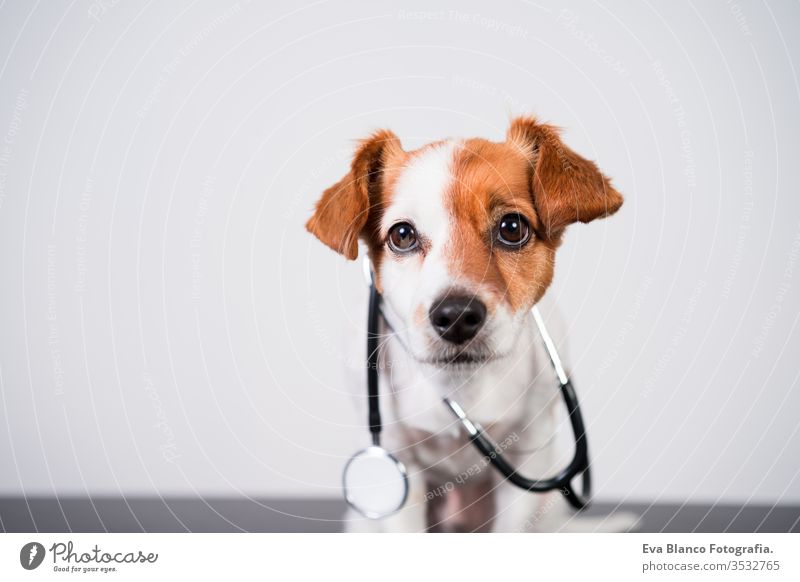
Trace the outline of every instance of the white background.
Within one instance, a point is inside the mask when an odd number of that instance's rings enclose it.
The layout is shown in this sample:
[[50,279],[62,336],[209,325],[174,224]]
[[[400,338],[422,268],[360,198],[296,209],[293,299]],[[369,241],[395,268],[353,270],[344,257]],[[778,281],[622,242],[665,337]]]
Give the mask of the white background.
[[450,2],[430,13],[429,3],[337,3],[85,2],[14,2],[0,6],[0,494],[199,494],[337,497],[340,469],[347,455],[368,437],[340,381],[344,339],[363,338],[358,323],[366,298],[359,265],[340,259],[304,232],[303,225],[318,194],[345,173],[353,141],[382,126],[396,131],[407,148],[447,136],[480,136],[501,140],[511,114],[532,112],[564,128],[567,144],[599,163],[627,199],[615,218],[570,230],[558,258],[555,283],[549,292],[568,320],[571,363],[592,439],[598,499],[800,502],[798,415],[800,272],[798,23],[800,6],[789,2],[568,3],[568,9],[529,2]]

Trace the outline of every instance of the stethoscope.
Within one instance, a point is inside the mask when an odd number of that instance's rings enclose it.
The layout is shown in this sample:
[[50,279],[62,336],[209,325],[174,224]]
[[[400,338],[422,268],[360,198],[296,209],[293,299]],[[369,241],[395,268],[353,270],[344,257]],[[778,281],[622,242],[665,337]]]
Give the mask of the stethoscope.
[[[367,351],[368,422],[373,444],[353,455],[344,468],[343,479],[344,496],[349,505],[368,518],[379,519],[399,511],[407,501],[409,487],[407,471],[403,463],[381,446],[382,423],[379,405],[379,371],[378,366],[380,302],[381,297],[374,284],[369,264],[365,259],[365,275],[370,286],[368,314]],[[577,396],[564,369],[554,343],[536,306],[531,312],[559,381],[561,393],[567,409],[575,441],[575,453],[569,465],[552,478],[532,479],[520,475],[478,423],[470,420],[461,406],[451,398],[443,397],[443,403],[455,416],[466,430],[472,443],[507,480],[524,490],[540,493],[558,489],[573,507],[580,510],[587,506],[591,493],[591,481],[586,433]],[[581,495],[575,491],[571,482],[578,475],[582,475]]]

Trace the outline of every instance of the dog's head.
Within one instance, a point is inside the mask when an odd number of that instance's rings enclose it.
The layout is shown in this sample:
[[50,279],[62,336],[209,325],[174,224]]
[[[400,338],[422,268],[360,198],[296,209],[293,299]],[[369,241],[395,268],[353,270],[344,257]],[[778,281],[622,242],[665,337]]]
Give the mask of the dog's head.
[[509,354],[520,333],[525,314],[540,299],[552,280],[555,254],[566,226],[577,221],[586,222],[615,213],[623,201],[594,163],[579,156],[563,144],[556,129],[530,118],[513,119],[504,142],[496,143],[481,139],[449,140],[433,143],[413,151],[404,151],[397,136],[385,129],[360,142],[348,174],[323,193],[306,228],[332,249],[352,260],[357,259],[359,238],[366,243],[378,286],[388,307],[384,313],[415,359],[442,367],[476,365]]

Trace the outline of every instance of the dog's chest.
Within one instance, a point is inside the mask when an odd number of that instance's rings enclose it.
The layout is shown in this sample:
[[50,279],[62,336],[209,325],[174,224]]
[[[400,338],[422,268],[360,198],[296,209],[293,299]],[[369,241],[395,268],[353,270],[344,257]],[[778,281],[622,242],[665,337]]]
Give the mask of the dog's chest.
[[550,437],[550,423],[544,422],[553,401],[554,378],[550,369],[540,370],[537,365],[544,360],[532,350],[515,360],[501,364],[494,369],[486,368],[470,376],[458,375],[427,374],[412,366],[401,370],[397,365],[391,366],[392,374],[385,378],[390,396],[384,408],[388,421],[385,436],[402,458],[427,472],[445,478],[475,481],[491,476],[487,460],[473,447],[461,425],[441,399],[446,395],[454,399],[467,411],[472,420],[481,424],[501,449],[513,450],[538,446]]
[[[427,473],[431,479],[445,482],[449,480],[460,486],[468,482],[483,481],[490,478],[492,474],[488,459],[472,446],[463,431],[454,431],[450,433],[432,433],[411,427],[402,428],[404,444],[402,456]],[[492,434],[507,434],[510,436],[496,440],[506,443],[516,442],[513,429],[499,430],[493,427]]]

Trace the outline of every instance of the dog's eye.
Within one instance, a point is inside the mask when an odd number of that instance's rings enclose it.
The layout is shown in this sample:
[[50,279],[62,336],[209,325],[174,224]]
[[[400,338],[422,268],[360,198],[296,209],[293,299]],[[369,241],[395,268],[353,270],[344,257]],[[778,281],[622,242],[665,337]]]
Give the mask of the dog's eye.
[[391,227],[388,234],[388,246],[394,251],[400,253],[405,253],[414,250],[418,245],[418,239],[414,228],[408,223],[402,222]]
[[504,215],[497,224],[496,231],[496,240],[501,244],[507,247],[514,248],[520,248],[529,240],[531,229],[526,219],[521,214],[515,213]]

